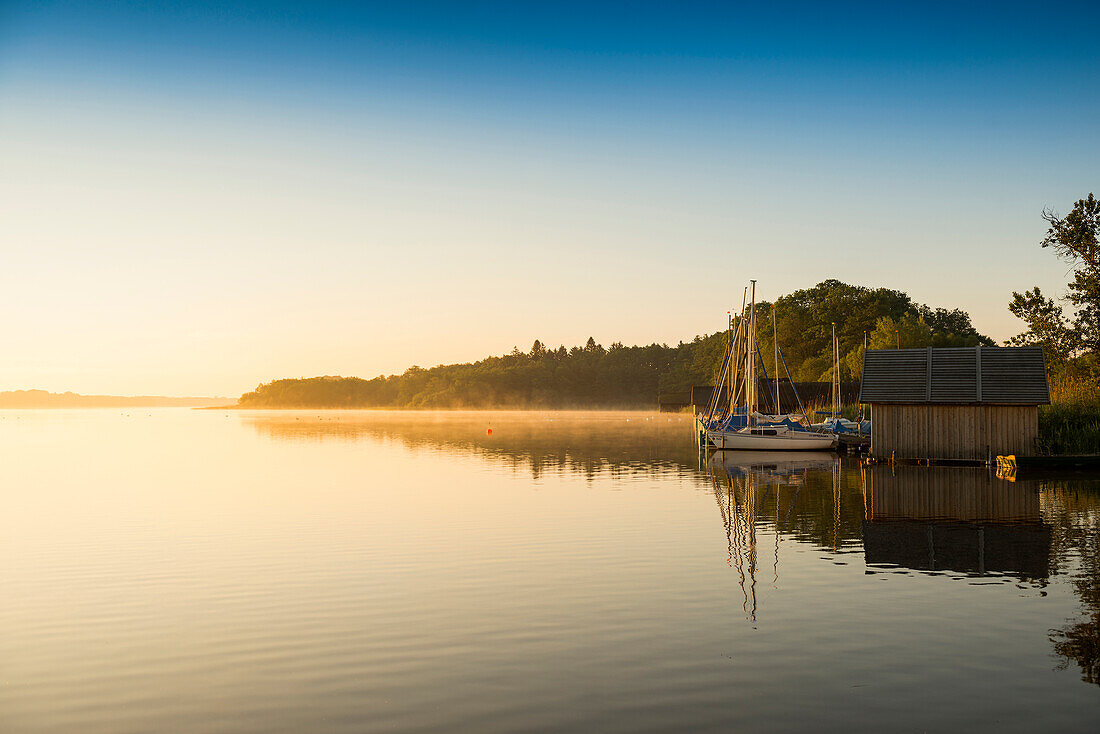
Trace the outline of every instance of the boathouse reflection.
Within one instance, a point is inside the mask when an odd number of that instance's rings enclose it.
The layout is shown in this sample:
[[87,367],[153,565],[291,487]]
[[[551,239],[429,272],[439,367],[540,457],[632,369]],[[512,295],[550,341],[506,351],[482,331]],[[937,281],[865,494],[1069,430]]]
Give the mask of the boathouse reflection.
[[869,465],[862,470],[866,516],[863,526],[863,544],[868,566],[889,565],[925,571],[952,571],[983,575],[991,572],[1032,580],[1048,578],[1052,530],[1042,521],[1038,488],[1029,482],[1009,482],[991,475],[986,469],[938,468],[897,465]]
[[[988,470],[857,464],[831,454],[797,453],[715,452],[708,459],[713,491],[727,536],[727,563],[737,571],[747,617],[755,619],[758,604],[756,589],[759,574],[770,569],[770,582],[779,583],[780,545],[786,538],[809,544],[836,555],[862,552],[870,573],[884,568],[999,576],[1044,584],[1051,573],[1051,529],[1041,515],[1039,487],[1032,482],[1011,482],[995,477]],[[757,547],[758,533],[767,533],[764,548]]]

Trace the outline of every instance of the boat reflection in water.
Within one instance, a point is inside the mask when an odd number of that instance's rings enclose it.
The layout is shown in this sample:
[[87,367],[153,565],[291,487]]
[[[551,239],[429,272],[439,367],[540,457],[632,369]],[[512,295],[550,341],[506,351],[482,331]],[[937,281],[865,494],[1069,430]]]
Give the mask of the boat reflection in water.
[[868,566],[891,566],[926,571],[949,571],[980,575],[1002,574],[1029,580],[1045,579],[1049,574],[1051,530],[1041,519],[1039,489],[1028,482],[1014,483],[998,478],[985,469],[936,468],[912,466],[871,465],[862,469],[866,519],[863,524],[863,543]]
[[[728,563],[739,575],[747,618],[755,620],[758,609],[757,586],[763,552],[773,585],[779,583],[780,545],[785,538],[811,544],[836,557],[862,551],[869,573],[906,569],[927,573],[949,572],[971,576],[988,576],[1044,583],[1050,574],[1051,530],[1041,517],[1039,488],[1031,482],[1011,482],[996,478],[988,470],[879,465],[862,466],[824,452],[715,452],[708,460],[712,486],[727,535]],[[758,533],[766,535],[767,550],[758,549]]]
[[[779,571],[779,547],[783,534],[791,530],[793,518],[802,490],[808,485],[811,476],[820,476],[831,470],[833,481],[834,508],[839,508],[840,462],[838,455],[828,452],[758,452],[754,451],[722,452],[712,453],[708,462],[713,489],[727,536],[727,564],[737,570],[743,595],[743,610],[749,619],[756,620],[758,602],[756,590],[759,559],[757,549],[757,522],[770,520],[774,526],[771,571],[771,582],[777,584]],[[838,538],[839,514],[834,513],[834,549]]]
[[710,458],[710,467],[721,469],[731,475],[747,476],[751,475],[765,483],[784,483],[793,477],[802,476],[804,470],[827,470],[839,465],[839,457],[831,452],[802,452],[780,451],[773,452],[741,451],[736,453],[724,452],[715,452]]

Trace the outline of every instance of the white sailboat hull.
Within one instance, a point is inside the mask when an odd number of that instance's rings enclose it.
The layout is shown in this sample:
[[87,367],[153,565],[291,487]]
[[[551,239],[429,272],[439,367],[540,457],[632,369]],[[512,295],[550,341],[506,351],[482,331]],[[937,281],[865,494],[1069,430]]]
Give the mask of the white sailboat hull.
[[721,450],[775,451],[804,451],[827,450],[835,447],[837,439],[831,435],[797,431],[792,431],[771,435],[750,434],[737,431],[707,430],[707,437],[714,448]]

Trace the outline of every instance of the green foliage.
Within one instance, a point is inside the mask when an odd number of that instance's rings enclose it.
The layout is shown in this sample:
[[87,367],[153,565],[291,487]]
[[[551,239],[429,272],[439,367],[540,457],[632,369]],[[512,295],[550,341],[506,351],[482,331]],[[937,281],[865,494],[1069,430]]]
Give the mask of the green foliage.
[[1041,243],[1043,247],[1052,247],[1060,258],[1074,265],[1074,280],[1068,284],[1069,300],[1076,308],[1073,324],[1073,328],[1076,345],[1081,351],[1094,353],[1100,350],[1100,243],[1100,202],[1090,193],[1087,198],[1077,201],[1071,212],[1063,218],[1051,210],[1044,211],[1043,217],[1050,225],[1047,235]]
[[1039,288],[1035,286],[1032,290],[1021,293],[1014,292],[1009,307],[1009,311],[1027,324],[1027,331],[1010,339],[1008,343],[1012,345],[1020,345],[1037,344],[1042,346],[1052,366],[1061,366],[1072,358],[1077,349],[1075,330],[1063,312],[1063,308],[1052,299],[1044,296]]
[[1100,352],[1100,244],[1100,202],[1090,193],[1086,199],[1079,200],[1068,215],[1061,217],[1051,210],[1044,210],[1043,217],[1050,226],[1040,246],[1053,248],[1057,255],[1074,268],[1074,278],[1068,285],[1068,303],[1074,307],[1071,317],[1064,314],[1062,305],[1043,295],[1038,286],[1022,294],[1014,292],[1008,309],[1025,323],[1028,330],[1009,341],[1013,344],[1041,344],[1057,368],[1068,365],[1075,359]]
[[1060,369],[1052,371],[1048,378],[1052,402],[1056,404],[1100,405],[1100,392],[1097,388],[1100,372],[1094,354],[1076,360]]
[[[370,379],[330,377],[272,381],[239,398],[241,407],[326,407],[453,408],[476,407],[541,408],[653,408],[660,394],[688,391],[694,385],[714,384],[728,338],[723,331],[676,345],[625,346],[617,342],[606,349],[590,337],[583,347],[549,349],[538,339],[526,353],[515,347],[511,353],[468,364],[443,365],[429,369],[412,366],[403,374]],[[872,335],[872,346],[894,347],[896,328],[901,335],[902,347],[924,346],[929,343],[960,344],[993,343],[974,330],[966,313],[915,305],[906,294],[888,289],[868,289],[831,280],[777,299],[774,305],[776,331],[792,376],[799,381],[829,381],[833,367],[831,336],[834,322],[841,345],[842,380],[859,376],[865,332]],[[768,376],[773,378],[775,356],[772,333],[772,303],[757,304],[758,342]]]
[[1057,455],[1095,454],[1100,446],[1100,404],[1094,401],[1090,403],[1055,403],[1049,406],[1040,406],[1038,450],[1040,454]]
[[874,330],[869,336],[869,349],[913,348],[930,346],[932,338],[932,329],[917,315],[910,312],[897,319],[887,316],[879,319]]
[[[854,286],[835,280],[827,280],[809,289],[800,290],[778,299],[774,305],[778,339],[795,381],[828,381],[832,378],[833,362],[831,341],[834,324],[839,344],[842,380],[858,379],[861,374],[864,339],[870,349],[894,349],[900,340],[901,347],[994,345],[993,341],[974,330],[967,312],[914,304],[907,294],[892,289]],[[758,338],[769,372],[774,358],[770,358],[772,346],[771,304],[764,303],[758,317],[759,333]]]
[[1039,435],[1037,449],[1039,453],[1051,455],[1080,454],[1093,454],[1100,451],[1100,392],[1097,388],[1099,371],[1097,367],[1095,355],[1085,355],[1060,364],[1056,369],[1051,370],[1049,381],[1052,404],[1039,408]]

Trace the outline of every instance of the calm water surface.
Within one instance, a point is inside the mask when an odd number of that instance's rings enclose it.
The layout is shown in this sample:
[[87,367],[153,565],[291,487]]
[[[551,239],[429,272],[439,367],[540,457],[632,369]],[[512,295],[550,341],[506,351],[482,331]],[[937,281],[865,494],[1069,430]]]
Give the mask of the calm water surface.
[[688,419],[650,414],[247,412],[132,409],[0,412],[0,483],[5,509],[0,521],[0,730],[7,732],[721,731],[864,730],[1097,731],[1100,722],[1100,482],[1077,479],[1008,482],[983,471],[868,468],[827,455],[697,458]]

